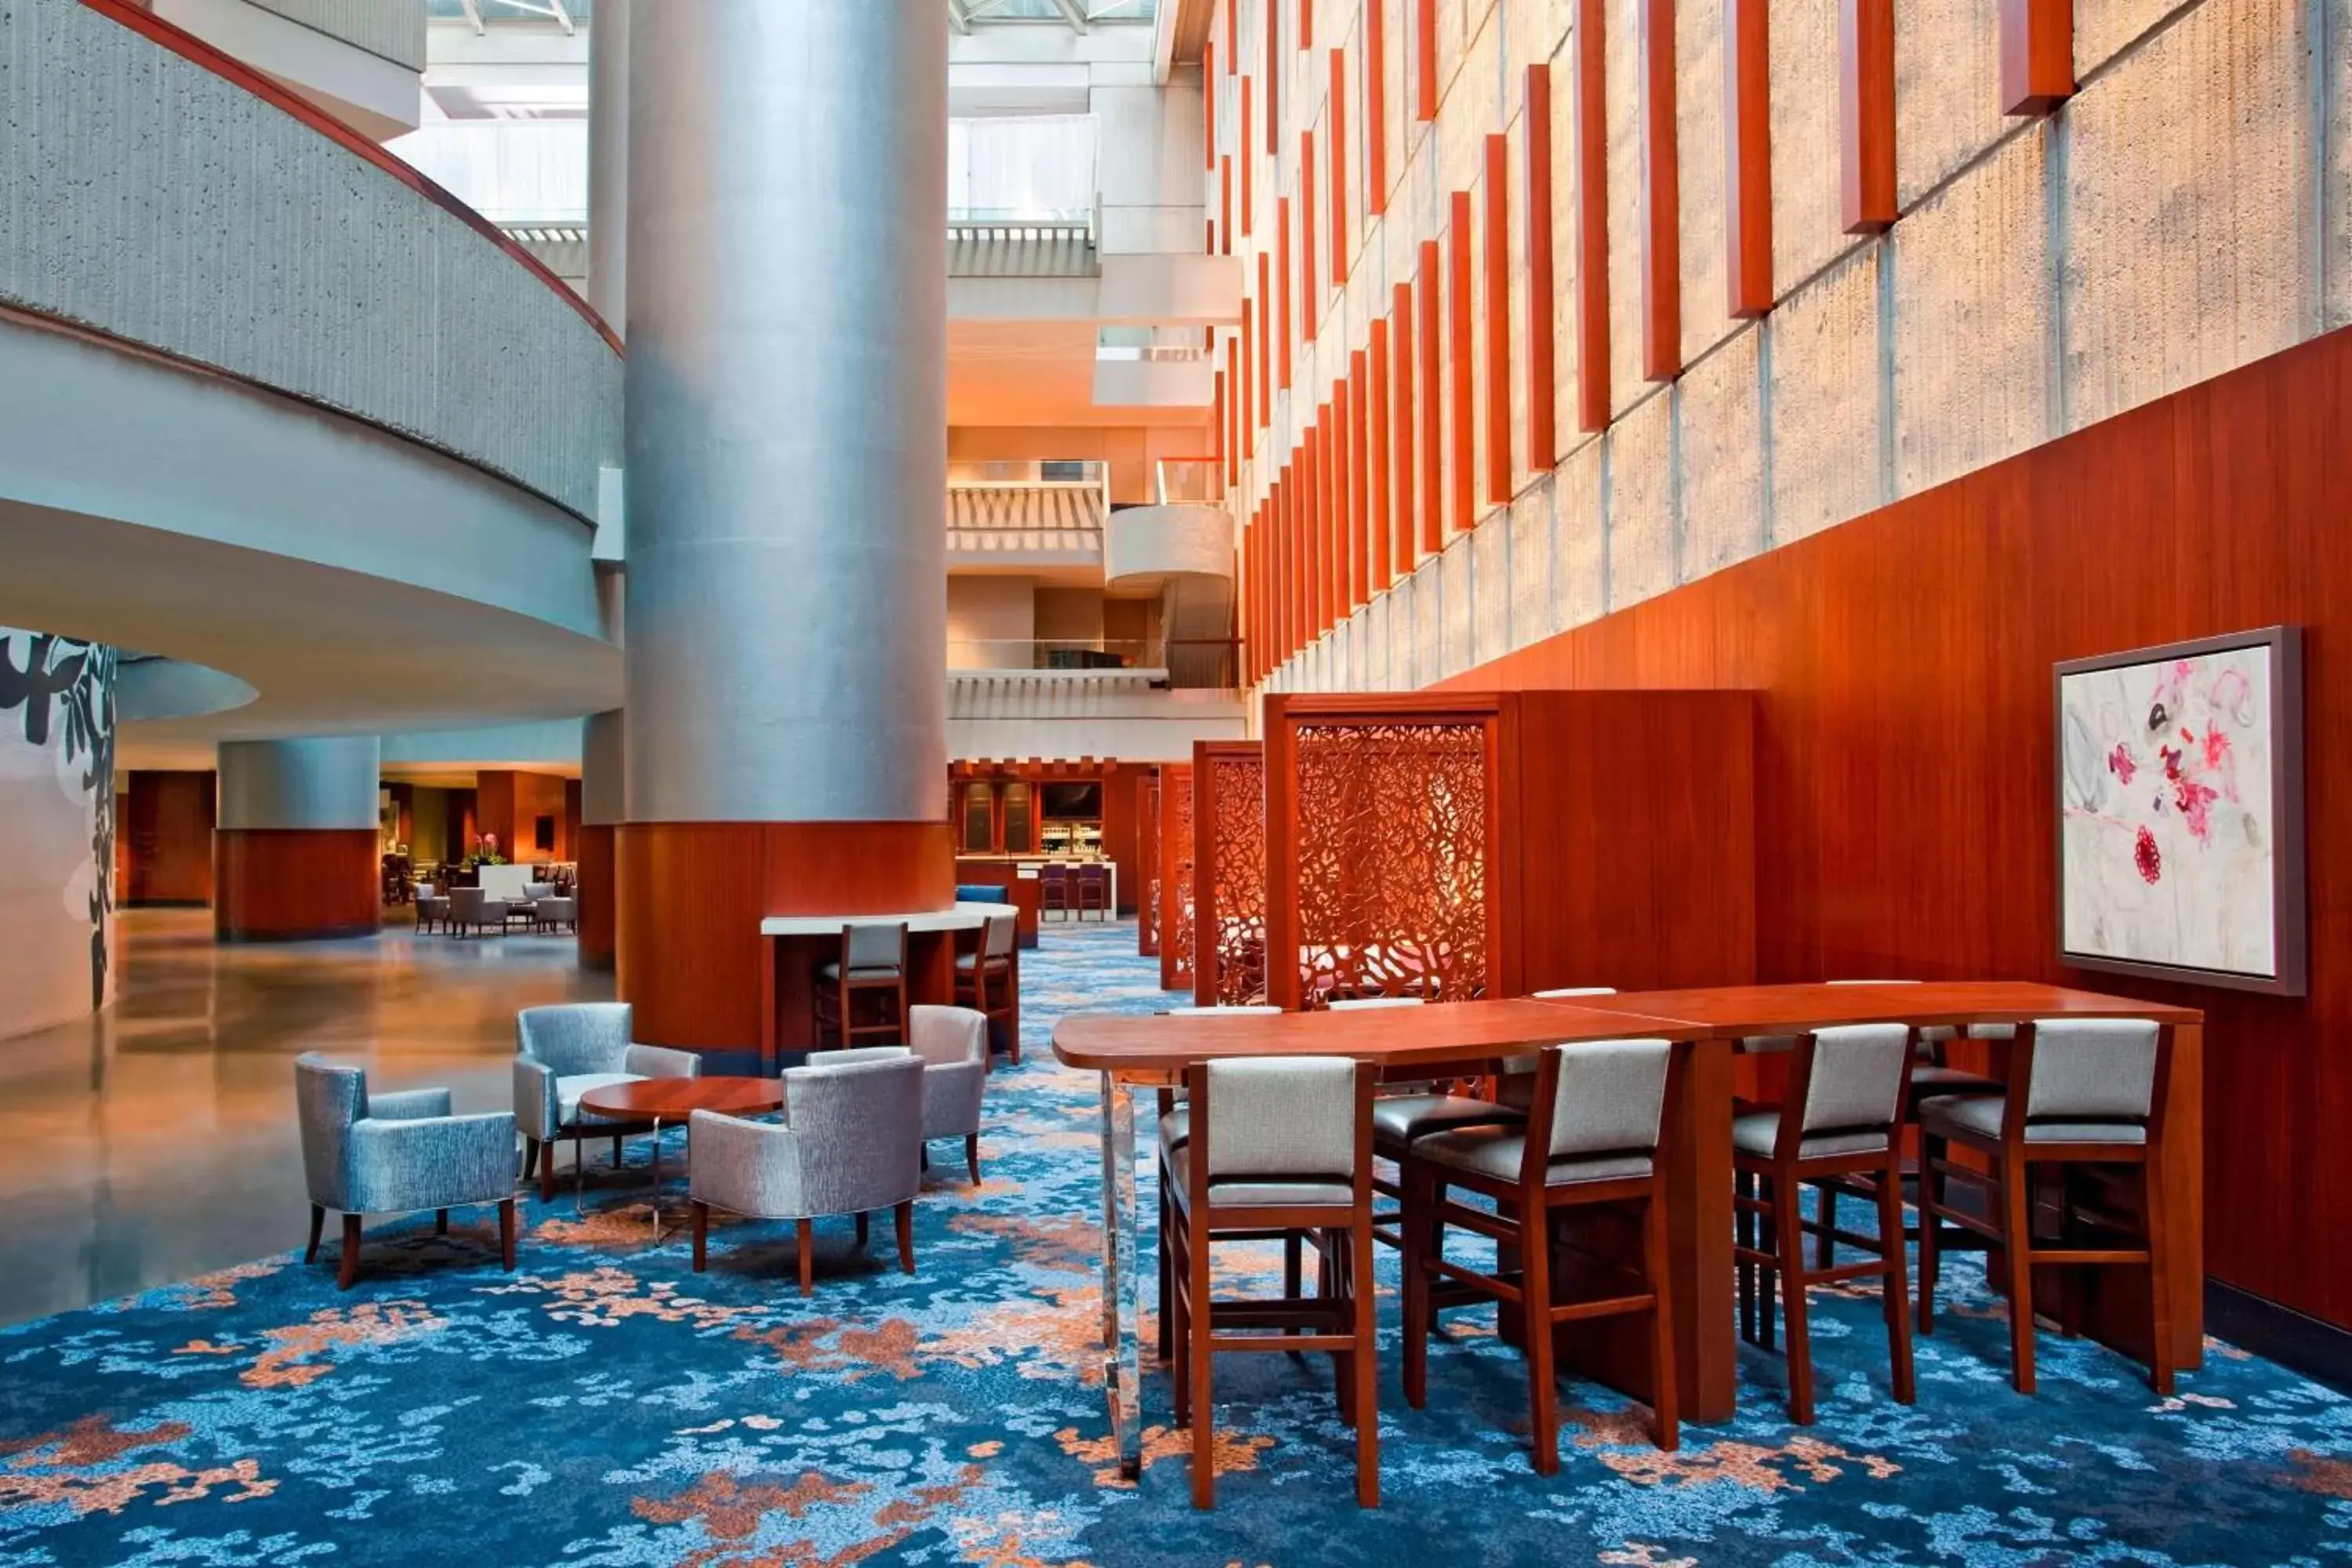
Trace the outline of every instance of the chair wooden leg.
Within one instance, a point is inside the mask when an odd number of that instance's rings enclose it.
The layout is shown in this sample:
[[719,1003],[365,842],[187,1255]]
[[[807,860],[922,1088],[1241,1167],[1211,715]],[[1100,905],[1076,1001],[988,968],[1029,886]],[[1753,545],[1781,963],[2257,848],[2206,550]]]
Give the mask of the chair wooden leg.
[[1355,1347],[1350,1355],[1354,1380],[1354,1415],[1357,1436],[1358,1495],[1360,1507],[1379,1507],[1380,1487],[1377,1398],[1377,1336],[1376,1295],[1369,1207],[1360,1209],[1349,1233],[1353,1259]]
[[690,1202],[692,1242],[692,1270],[698,1274],[707,1269],[707,1247],[709,1209],[706,1202],[697,1199]]
[[855,1215],[856,1243],[861,1250],[867,1247],[869,1237],[869,1215],[863,1211]]
[[1180,1226],[1171,1227],[1164,1216],[1160,1242],[1168,1280],[1164,1297],[1162,1340],[1169,1348],[1163,1350],[1163,1360],[1170,1363],[1173,1390],[1173,1425],[1180,1431],[1190,1426],[1191,1414],[1188,1296],[1189,1265],[1185,1249],[1187,1232]]
[[322,1206],[314,1203],[310,1205],[309,1236],[304,1258],[305,1265],[315,1263],[322,1235],[325,1211]]
[[[1758,1331],[1757,1301],[1757,1270],[1752,1261],[1739,1260],[1735,1269],[1738,1330],[1741,1340],[1755,1344]],[[1738,1172],[1735,1176],[1735,1242],[1738,1247],[1752,1249],[1756,1244],[1756,1217],[1753,1210],[1741,1206],[1742,1201],[1752,1201],[1756,1192],[1755,1177],[1748,1172]]]
[[541,1198],[543,1203],[552,1203],[554,1194],[556,1147],[553,1139],[540,1143],[541,1174],[540,1178]]
[[812,1295],[814,1287],[814,1250],[813,1220],[804,1216],[796,1221],[796,1247],[799,1290],[803,1297]]
[[[1173,1227],[1173,1208],[1169,1194],[1170,1169],[1165,1160],[1158,1161],[1159,1190],[1158,1208],[1157,1255],[1159,1291],[1158,1354],[1163,1364],[1171,1361],[1175,1336],[1173,1322],[1175,1301],[1172,1250],[1178,1239]],[[1184,1394],[1180,1377],[1177,1396],[1180,1406]]]
[[979,1136],[976,1132],[966,1135],[964,1142],[968,1167],[971,1181],[976,1185],[981,1183],[980,1147]]
[[1537,1473],[1549,1476],[1558,1471],[1557,1395],[1550,1285],[1550,1234],[1548,1213],[1540,1209],[1519,1215],[1526,1351],[1531,1399],[1532,1463]]
[[510,1195],[499,1202],[501,1258],[503,1270],[513,1273],[516,1264],[517,1230],[516,1224],[516,1200]]
[[1934,1329],[1934,1303],[1938,1281],[1941,1231],[1940,1212],[1948,1198],[1948,1179],[1941,1168],[1947,1147],[1943,1140],[1927,1138],[1923,1132],[1921,1140],[1918,1184],[1918,1226],[1919,1268],[1916,1326],[1921,1336],[1931,1336]]
[[435,1227],[436,1236],[446,1237],[448,1230],[448,1209],[443,1208],[436,1211],[436,1224]]
[[1780,1261],[1777,1251],[1778,1238],[1773,1215],[1777,1213],[1781,1194],[1774,1177],[1759,1176],[1757,1183],[1760,1200],[1766,1206],[1757,1218],[1758,1234],[1765,1244],[1761,1249],[1773,1254],[1774,1262],[1759,1266],[1758,1335],[1756,1342],[1766,1351],[1775,1349],[1777,1304],[1780,1288]]
[[613,1139],[613,1166],[617,1171],[625,1165],[624,1136],[616,1133]]
[[[1304,1237],[1297,1232],[1286,1234],[1283,1239],[1284,1258],[1284,1296],[1293,1300],[1301,1299],[1303,1292],[1303,1271]],[[1286,1336],[1294,1337],[1304,1331],[1294,1327],[1285,1331]]]
[[[1352,1348],[1333,1353],[1335,1402],[1343,1423],[1352,1428],[1358,1425],[1359,1405],[1355,1375],[1358,1359]],[[1338,1233],[1326,1229],[1315,1233],[1318,1252],[1333,1258],[1335,1277],[1339,1282],[1338,1299],[1352,1310],[1358,1292],[1352,1245],[1344,1249],[1339,1245]],[[1364,1289],[1371,1289],[1368,1280]]]
[[2035,1352],[2032,1273],[2032,1198],[2028,1167],[2011,1167],[2004,1158],[2000,1173],[2002,1210],[2002,1244],[2009,1298],[2013,1385],[2021,1394],[2035,1392]]
[[905,1201],[896,1205],[895,1215],[897,1245],[902,1271],[910,1275],[915,1272],[911,1224],[913,1205],[911,1201]]
[[1191,1492],[1194,1508],[1207,1510],[1214,1506],[1214,1419],[1213,1397],[1211,1268],[1210,1249],[1204,1233],[1187,1231],[1186,1261],[1188,1268],[1187,1360],[1192,1431]]
[[521,1179],[528,1182],[534,1174],[538,1154],[538,1140],[526,1134],[523,1142],[523,1153],[521,1166]]
[[338,1289],[348,1290],[355,1281],[360,1251],[362,1215],[347,1212],[342,1217],[342,1245],[339,1261]]
[[1888,1270],[1883,1278],[1883,1311],[1887,1329],[1893,1395],[1900,1404],[1914,1404],[1916,1399],[1912,1346],[1910,1337],[1901,1194],[1901,1159],[1898,1137],[1894,1153],[1877,1180],[1878,1236],[1882,1259]]
[[2148,1262],[2148,1281],[2151,1293],[2151,1386],[2158,1394],[2168,1396],[2174,1392],[2173,1327],[2169,1298],[2169,1258],[2165,1228],[2168,1218],[2161,1190],[2162,1172],[2156,1148],[2151,1142],[2141,1173],[2144,1184],[2143,1211]]
[[1790,1419],[1800,1425],[1811,1425],[1814,1419],[1802,1231],[1801,1184],[1792,1178],[1776,1177],[1773,1217],[1776,1229],[1775,1251],[1783,1285]]
[[1430,1210],[1432,1184],[1426,1174],[1407,1164],[1403,1184],[1403,1211],[1400,1223],[1402,1244],[1402,1384],[1407,1403],[1412,1409],[1425,1408],[1427,1353],[1431,1310],[1427,1258],[1433,1238],[1442,1237],[1443,1219]]
[[1818,1199],[1818,1216],[1822,1228],[1815,1237],[1815,1268],[1825,1271],[1834,1266],[1835,1245],[1831,1232],[1834,1227],[1836,1219],[1837,1190],[1832,1184],[1823,1184],[1817,1186]]
[[1675,1342],[1670,1285],[1672,1265],[1666,1195],[1661,1184],[1644,1208],[1645,1266],[1648,1288],[1652,1295],[1653,1424],[1654,1442],[1662,1451],[1674,1452],[1679,1447],[1679,1408]]

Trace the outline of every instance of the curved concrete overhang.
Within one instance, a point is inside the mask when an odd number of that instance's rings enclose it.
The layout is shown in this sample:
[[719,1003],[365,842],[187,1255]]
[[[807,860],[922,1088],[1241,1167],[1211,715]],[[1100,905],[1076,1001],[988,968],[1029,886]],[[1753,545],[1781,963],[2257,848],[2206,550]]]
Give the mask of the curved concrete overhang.
[[1102,562],[1107,587],[1129,593],[1157,590],[1171,578],[1192,576],[1230,579],[1234,575],[1233,520],[1223,507],[1192,503],[1123,508],[1113,511],[1105,521]]
[[16,316],[0,316],[0,621],[108,642],[206,667],[249,684],[259,695],[228,711],[127,727],[125,748],[205,748],[220,739],[447,729],[582,715],[620,703],[620,650],[604,637],[587,523],[524,488],[365,423],[121,344]]
[[228,712],[251,703],[259,694],[253,686],[234,675],[183,660],[125,651],[121,654],[116,679],[116,714],[118,724],[127,725],[205,717]]

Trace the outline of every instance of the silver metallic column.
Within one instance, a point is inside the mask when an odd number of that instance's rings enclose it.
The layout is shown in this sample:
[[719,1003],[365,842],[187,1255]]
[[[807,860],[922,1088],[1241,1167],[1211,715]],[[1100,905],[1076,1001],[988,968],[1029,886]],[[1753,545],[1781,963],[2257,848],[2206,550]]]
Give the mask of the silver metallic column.
[[948,26],[934,0],[669,0],[635,7],[630,61],[627,428],[627,794],[632,822],[938,821],[945,780],[945,215]]
[[269,830],[378,830],[381,741],[373,735],[258,742],[222,742],[217,746],[217,827],[223,831]]
[[589,165],[587,298],[591,306],[618,335],[626,336],[626,272],[630,0],[601,0],[589,26]]

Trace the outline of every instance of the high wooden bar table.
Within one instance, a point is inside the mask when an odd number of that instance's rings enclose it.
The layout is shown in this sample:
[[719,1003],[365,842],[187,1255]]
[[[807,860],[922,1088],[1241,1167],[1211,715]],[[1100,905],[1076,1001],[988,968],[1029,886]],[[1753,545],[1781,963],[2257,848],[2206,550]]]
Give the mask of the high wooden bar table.
[[[817,965],[839,956],[842,928],[852,923],[908,926],[908,1005],[952,1005],[955,1001],[955,956],[959,935],[982,932],[989,916],[1017,914],[1013,905],[990,902],[957,902],[950,909],[898,913],[772,916],[761,921],[762,954],[761,1070],[774,1071],[780,1050],[807,1048],[815,1043],[814,996],[812,977]],[[1008,1026],[1018,1038],[1018,952],[1016,946],[1010,980],[1014,1006]]]
[[[1664,1037],[1676,1043],[1662,1152],[1668,1162],[1678,1388],[1685,1419],[1705,1424],[1731,1419],[1736,1401],[1731,1142],[1733,1052],[1738,1039],[1856,1023],[1899,1022],[1920,1026],[2017,1022],[2052,1016],[2148,1017],[2175,1030],[2164,1166],[2174,1226],[2176,1357],[2183,1369],[2199,1365],[2201,1343],[2201,1014],[2189,1009],[2034,984],[1983,982],[1927,984],[1775,985],[1623,994],[1581,1001],[1485,1000],[1411,1008],[1255,1016],[1066,1016],[1055,1027],[1053,1048],[1064,1064],[1098,1073],[1102,1100],[1102,1283],[1107,1396],[1123,1473],[1139,1474],[1140,1415],[1134,1090],[1173,1083],[1192,1061],[1279,1055],[1339,1055],[1375,1064],[1383,1079],[1407,1080],[1471,1072],[1499,1058],[1554,1044],[1618,1037]],[[1574,1336],[1561,1348],[1580,1370],[1642,1396],[1648,1382],[1646,1358],[1618,1354],[1609,1342]],[[2118,1299],[2092,1301],[2094,1331],[2125,1344],[2147,1333],[2144,1300],[2134,1331]]]

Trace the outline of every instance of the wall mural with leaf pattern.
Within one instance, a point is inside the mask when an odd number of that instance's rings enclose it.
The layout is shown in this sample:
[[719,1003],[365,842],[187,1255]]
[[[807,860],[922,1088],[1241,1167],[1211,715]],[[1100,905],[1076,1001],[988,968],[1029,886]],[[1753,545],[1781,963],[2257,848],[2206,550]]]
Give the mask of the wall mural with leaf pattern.
[[0,1037],[56,1023],[105,1005],[114,984],[111,871],[113,864],[116,650],[109,647],[40,633],[0,628]]

